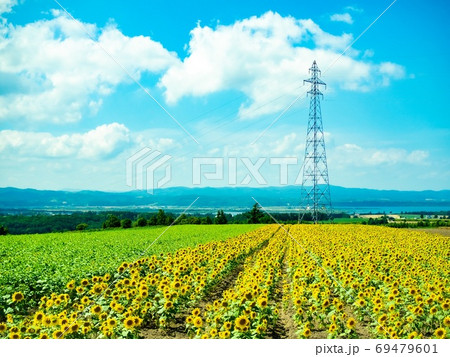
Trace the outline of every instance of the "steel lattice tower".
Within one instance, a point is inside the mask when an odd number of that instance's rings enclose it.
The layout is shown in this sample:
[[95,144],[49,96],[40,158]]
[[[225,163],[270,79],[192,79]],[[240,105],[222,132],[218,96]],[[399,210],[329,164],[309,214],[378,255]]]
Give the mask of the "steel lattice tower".
[[327,219],[331,218],[332,210],[326,154],[322,121],[321,112],[320,100],[323,95],[319,88],[320,85],[326,85],[320,78],[320,71],[315,60],[312,66],[309,70],[311,77],[303,81],[310,83],[311,87],[308,93],[310,97],[309,117],[306,140],[305,155],[303,165],[303,172],[301,192],[301,200],[299,216],[299,221],[301,221],[307,213],[311,213],[313,222],[316,224],[321,217],[321,213],[326,213]]

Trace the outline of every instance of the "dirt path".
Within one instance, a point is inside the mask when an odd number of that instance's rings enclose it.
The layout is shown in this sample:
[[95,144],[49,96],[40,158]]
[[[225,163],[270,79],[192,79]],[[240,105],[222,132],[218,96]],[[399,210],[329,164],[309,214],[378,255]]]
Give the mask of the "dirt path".
[[368,316],[369,311],[368,313],[364,315],[364,319],[363,321],[359,321],[356,317],[356,316],[352,308],[348,305],[346,305],[344,309],[344,311],[347,315],[350,318],[354,318],[357,322],[356,321],[355,331],[360,339],[369,339],[373,338],[368,325],[374,321]]
[[412,228],[407,230],[414,231],[420,231],[432,234],[439,234],[445,236],[450,237],[450,227],[441,227],[437,228]]
[[295,323],[293,319],[294,311],[292,304],[292,301],[289,300],[287,306],[283,303],[283,296],[285,295],[284,286],[287,282],[288,277],[287,270],[287,264],[283,259],[282,266],[283,271],[282,274],[282,278],[278,282],[277,286],[278,292],[274,297],[277,307],[279,311],[279,315],[275,325],[269,332],[267,338],[272,339],[297,339]]

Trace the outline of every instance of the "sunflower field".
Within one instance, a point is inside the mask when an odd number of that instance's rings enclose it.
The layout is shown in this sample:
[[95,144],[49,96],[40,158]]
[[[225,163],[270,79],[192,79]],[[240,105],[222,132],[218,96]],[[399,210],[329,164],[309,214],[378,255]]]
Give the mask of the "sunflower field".
[[74,275],[53,291],[40,297],[36,304],[29,303],[29,296],[20,289],[5,296],[6,306],[0,325],[0,338],[222,338],[450,338],[450,239],[444,236],[382,227],[337,225],[268,225],[225,240],[212,240],[195,245],[188,244],[175,250],[142,255],[116,264],[114,269],[105,268],[102,274]]

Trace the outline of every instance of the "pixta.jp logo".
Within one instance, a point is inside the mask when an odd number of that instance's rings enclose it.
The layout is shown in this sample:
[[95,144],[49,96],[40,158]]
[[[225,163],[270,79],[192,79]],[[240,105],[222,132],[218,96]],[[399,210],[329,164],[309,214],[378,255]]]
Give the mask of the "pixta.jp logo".
[[[145,147],[137,152],[126,160],[126,181],[127,185],[139,190],[146,190],[149,194],[153,194],[154,189],[162,187],[171,180],[171,166],[168,162],[172,157],[169,155],[165,155],[158,151]],[[156,171],[162,167],[165,171],[163,177],[156,177]]]

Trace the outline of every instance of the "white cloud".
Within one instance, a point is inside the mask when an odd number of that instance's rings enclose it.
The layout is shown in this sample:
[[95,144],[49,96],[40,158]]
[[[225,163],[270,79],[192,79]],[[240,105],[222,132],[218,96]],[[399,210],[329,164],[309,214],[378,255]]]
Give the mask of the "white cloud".
[[290,157],[303,156],[304,148],[304,137],[295,133],[287,134],[283,136],[278,136],[279,133],[273,133],[266,133],[270,138],[265,137],[265,140],[260,140],[253,144],[250,143],[248,139],[248,133],[244,133],[241,137],[237,136],[234,136],[236,142],[232,145],[224,145],[223,150],[223,155],[226,157],[247,157],[255,159],[261,157]]
[[100,29],[96,25],[83,23],[83,26],[96,38],[95,42],[91,40],[82,28],[74,21],[55,9],[52,19],[38,21],[21,26],[4,23],[0,30],[0,76],[10,79],[8,83],[4,83],[0,99],[0,121],[22,118],[31,121],[48,121],[58,123],[76,122],[86,113],[96,113],[102,104],[102,98],[113,92],[118,84],[131,81],[125,72],[101,49],[104,48],[117,61],[125,67],[138,80],[143,72],[159,73],[178,61],[176,55],[166,50],[161,44],[143,36],[127,37],[112,24]]
[[429,154],[427,151],[420,150],[416,150],[414,151],[413,151],[409,154],[408,155],[406,159],[408,163],[424,163],[427,158],[428,160]]
[[390,84],[391,79],[400,79],[405,77],[406,73],[405,74],[405,69],[401,66],[397,64],[390,62],[386,62],[379,65],[379,71],[382,75],[383,80],[382,83],[386,86]]
[[[228,26],[218,25],[215,29],[198,26],[191,31],[191,38],[188,48],[188,55],[183,61],[173,64],[160,80],[159,85],[165,89],[165,95],[168,103],[174,103],[184,96],[203,96],[223,90],[238,90],[247,95],[248,101],[242,104],[239,115],[243,118],[250,118],[283,110],[295,98],[306,91],[307,87],[301,88],[303,81],[308,75],[307,70],[315,59],[321,69],[326,69],[348,45],[353,39],[352,34],[333,35],[324,31],[311,20],[298,20],[292,17],[283,17],[276,13],[268,12],[262,16],[245,19]],[[401,78],[401,66],[389,62],[377,64],[357,59],[359,51],[350,50],[327,71],[324,79],[331,88],[339,88],[358,91],[367,91],[386,84],[392,78],[396,79]]]
[[346,144],[336,147],[332,151],[331,162],[335,162],[339,165],[351,165],[360,167],[365,166],[390,165],[402,163],[417,164],[424,164],[429,155],[428,151],[419,150],[409,151],[399,148],[376,149],[370,148],[364,148],[355,144]]
[[363,58],[370,58],[374,56],[374,51],[372,49],[369,49],[365,50],[363,54]]
[[122,150],[130,140],[129,135],[129,130],[122,124],[114,123],[99,126],[92,130],[82,134],[74,134],[57,136],[44,132],[29,132],[10,130],[6,130],[0,131],[0,153],[8,153],[18,158],[23,157],[71,158],[90,159],[94,159],[107,158],[113,156]]
[[330,20],[336,22],[343,22],[349,24],[353,24],[353,20],[351,15],[348,13],[343,13],[341,14],[334,14],[330,16]]
[[[135,138],[136,147],[139,148],[148,147],[165,153],[167,152],[171,152],[174,150],[182,148],[182,146],[179,141],[169,137],[159,137],[156,139],[151,137],[155,137],[154,134],[146,133],[140,134]],[[161,134],[157,134],[156,136],[158,136]]]
[[365,11],[363,9],[352,6],[346,6],[344,9],[348,11],[356,12],[357,13],[361,13]]
[[17,5],[17,0],[0,0],[0,15],[11,12],[13,6]]

